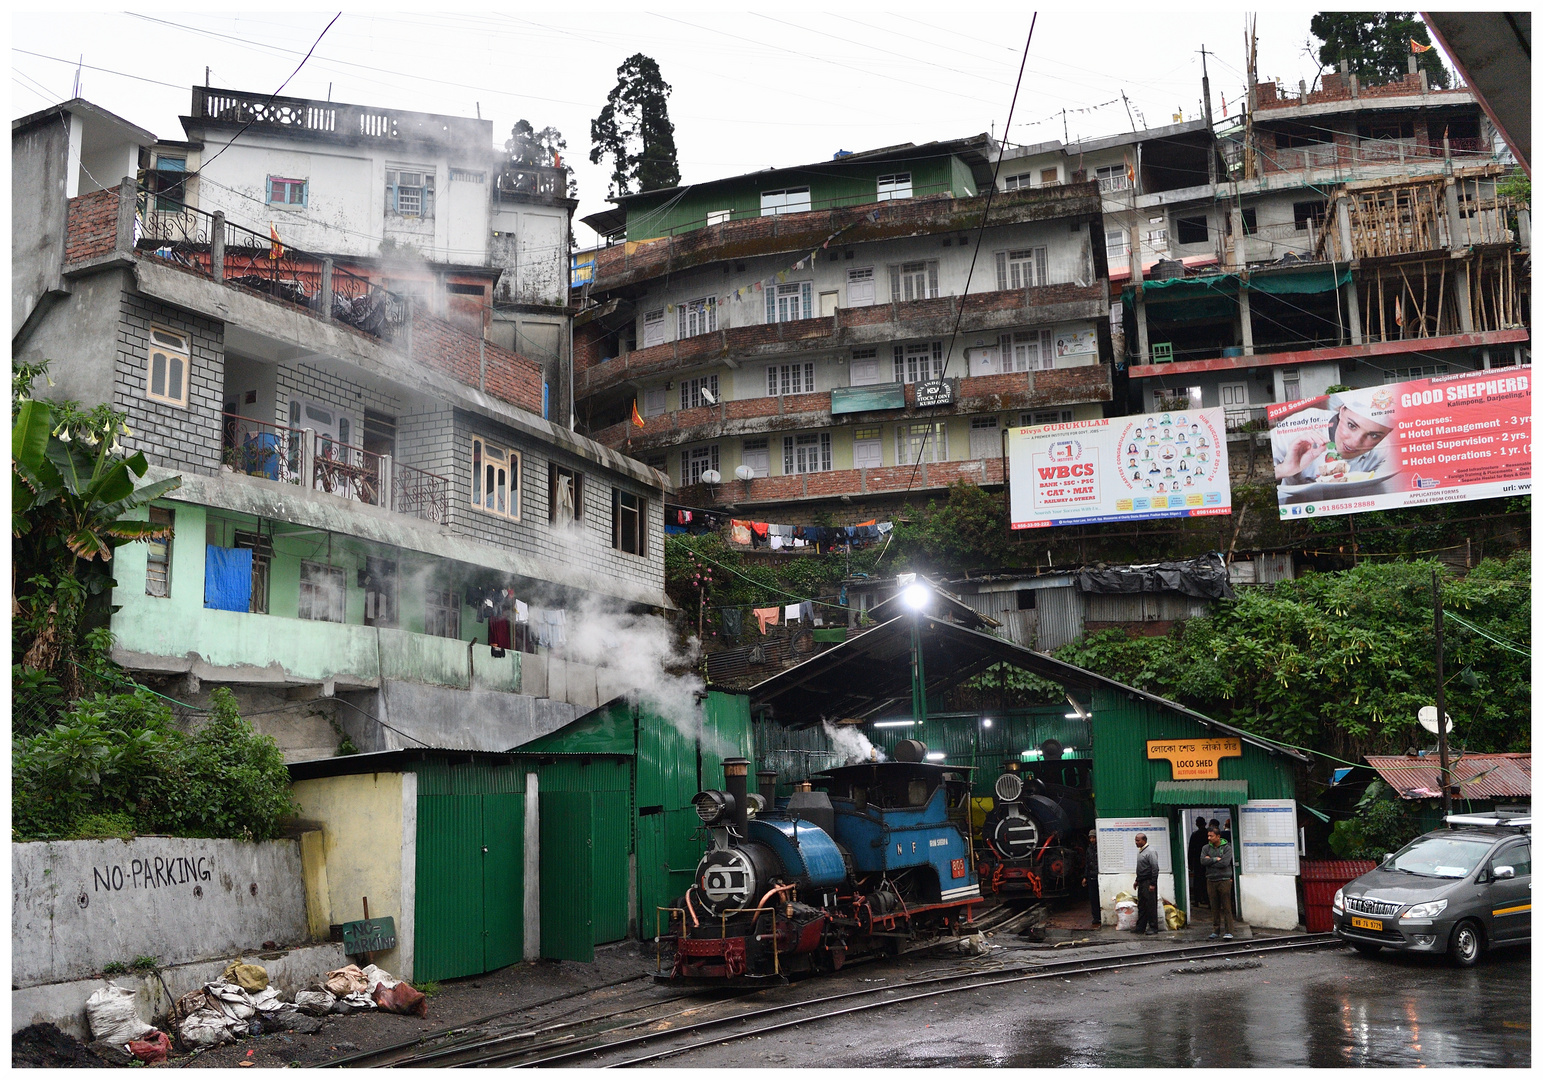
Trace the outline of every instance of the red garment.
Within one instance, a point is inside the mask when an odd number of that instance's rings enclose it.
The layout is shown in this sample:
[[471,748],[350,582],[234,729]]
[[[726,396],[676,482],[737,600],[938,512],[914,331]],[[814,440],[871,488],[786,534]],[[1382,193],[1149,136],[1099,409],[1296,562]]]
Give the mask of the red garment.
[[508,616],[498,616],[488,620],[489,634],[489,645],[493,647],[512,648],[512,636],[510,622]]
[[762,522],[750,522],[750,527],[756,535],[765,538],[768,536],[769,527],[768,523]]

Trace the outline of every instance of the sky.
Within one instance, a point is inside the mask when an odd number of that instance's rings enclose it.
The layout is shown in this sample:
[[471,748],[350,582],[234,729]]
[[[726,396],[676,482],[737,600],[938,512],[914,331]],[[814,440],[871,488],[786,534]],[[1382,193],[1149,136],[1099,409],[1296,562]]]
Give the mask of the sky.
[[[1173,12],[1151,4],[1118,8],[972,10],[898,4],[889,10],[774,7],[775,15],[732,11],[608,11],[575,5],[467,13],[347,9],[315,44],[337,10],[301,12],[206,9],[197,13],[56,11],[14,13],[11,51],[13,118],[71,98],[80,62],[80,96],[168,139],[180,139],[194,84],[219,87],[272,94],[316,43],[315,51],[283,90],[292,96],[489,119],[500,147],[518,118],[563,131],[580,191],[575,236],[585,246],[595,237],[578,219],[607,208],[610,163],[590,164],[590,125],[615,83],[617,66],[637,51],[655,58],[668,84],[682,180],[686,183],[826,159],[836,152],[989,133],[1021,143],[1094,137],[1201,116],[1201,47],[1206,48],[1215,115],[1234,114],[1245,88],[1245,13],[1233,8]],[[1313,8],[1258,12],[1259,76],[1312,84],[1319,71],[1308,26]],[[1014,107],[1014,86],[1027,41],[1028,57]]]

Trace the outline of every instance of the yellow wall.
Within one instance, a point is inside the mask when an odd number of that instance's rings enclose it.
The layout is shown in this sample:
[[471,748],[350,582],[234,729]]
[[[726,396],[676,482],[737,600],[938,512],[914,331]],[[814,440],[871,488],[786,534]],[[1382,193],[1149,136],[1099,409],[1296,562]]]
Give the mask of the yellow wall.
[[410,965],[411,912],[403,912],[403,773],[372,773],[298,781],[291,786],[304,821],[321,826],[321,859],[303,859],[307,898],[318,897],[325,910],[309,914],[313,927],[363,919],[362,897],[368,897],[371,917],[393,917],[397,927],[399,948],[373,955],[374,963],[393,975],[404,978],[403,969]]

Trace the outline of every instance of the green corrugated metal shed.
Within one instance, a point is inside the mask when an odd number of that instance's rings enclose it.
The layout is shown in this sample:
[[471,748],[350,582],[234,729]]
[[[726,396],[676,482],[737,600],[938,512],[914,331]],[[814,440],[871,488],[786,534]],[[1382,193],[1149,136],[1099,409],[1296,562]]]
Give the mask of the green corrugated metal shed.
[[1248,782],[1241,780],[1182,780],[1178,781],[1159,781],[1155,783],[1153,803],[1158,806],[1206,807],[1220,805],[1239,805],[1249,799]]

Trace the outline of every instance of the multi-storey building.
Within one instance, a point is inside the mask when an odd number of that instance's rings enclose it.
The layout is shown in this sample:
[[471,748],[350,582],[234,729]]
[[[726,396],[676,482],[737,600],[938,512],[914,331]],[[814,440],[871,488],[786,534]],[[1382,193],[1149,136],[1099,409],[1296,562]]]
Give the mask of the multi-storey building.
[[492,121],[195,86],[190,115],[181,118],[186,139],[151,144],[142,163],[149,196],[144,229],[167,239],[196,235],[199,218],[183,214],[183,207],[197,208],[295,247],[331,256],[341,265],[439,316],[541,364],[545,388],[544,415],[567,425],[571,398],[566,274],[575,201],[567,197],[568,172],[560,162],[522,160],[495,149]]
[[[648,467],[542,418],[543,368],[517,352],[345,269],[344,261],[296,247],[287,221],[282,245],[187,202],[163,210],[133,175],[141,155],[165,151],[148,132],[78,99],[13,122],[13,356],[52,362],[53,394],[126,412],[125,449],[145,452],[153,479],[178,475],[182,484],[150,511],[176,530],[168,544],[129,544],[116,553],[112,624],[115,659],[143,679],[172,678],[175,695],[197,702],[210,684],[231,684],[259,727],[278,735],[292,758],[332,753],[341,727],[362,750],[417,745],[506,750],[637,684],[590,648],[580,663],[562,645],[611,613],[665,608],[661,509],[667,481]],[[289,165],[323,205],[320,175]],[[530,607],[527,624],[509,604],[515,597]],[[389,131],[407,125],[377,111]]]
[[1106,272],[1097,185],[1062,173],[1054,185],[991,190],[997,145],[984,136],[835,156],[832,160],[623,197],[615,209],[585,219],[612,242],[583,258],[594,265],[574,334],[577,423],[595,439],[667,471],[693,505],[755,507],[756,515],[866,514],[887,509],[910,492],[934,491],[958,480],[994,485],[1003,481],[1003,431],[1009,426],[1099,417],[1112,394]]
[[1497,194],[1496,183],[1507,171],[1491,127],[1470,89],[1431,89],[1422,72],[1393,84],[1362,87],[1353,76],[1325,74],[1321,89],[1288,94],[1273,82],[1254,85],[1247,117],[1223,120],[1213,141],[1203,121],[1064,147],[1057,144],[1023,148],[1004,165],[1004,174],[1029,176],[1073,158],[1097,176],[1102,195],[1118,367],[1129,375],[1119,395],[1132,412],[1153,411],[1175,400],[1227,409],[1233,429],[1261,424],[1267,404],[1320,395],[1331,384],[1360,385],[1527,361],[1529,214]]

